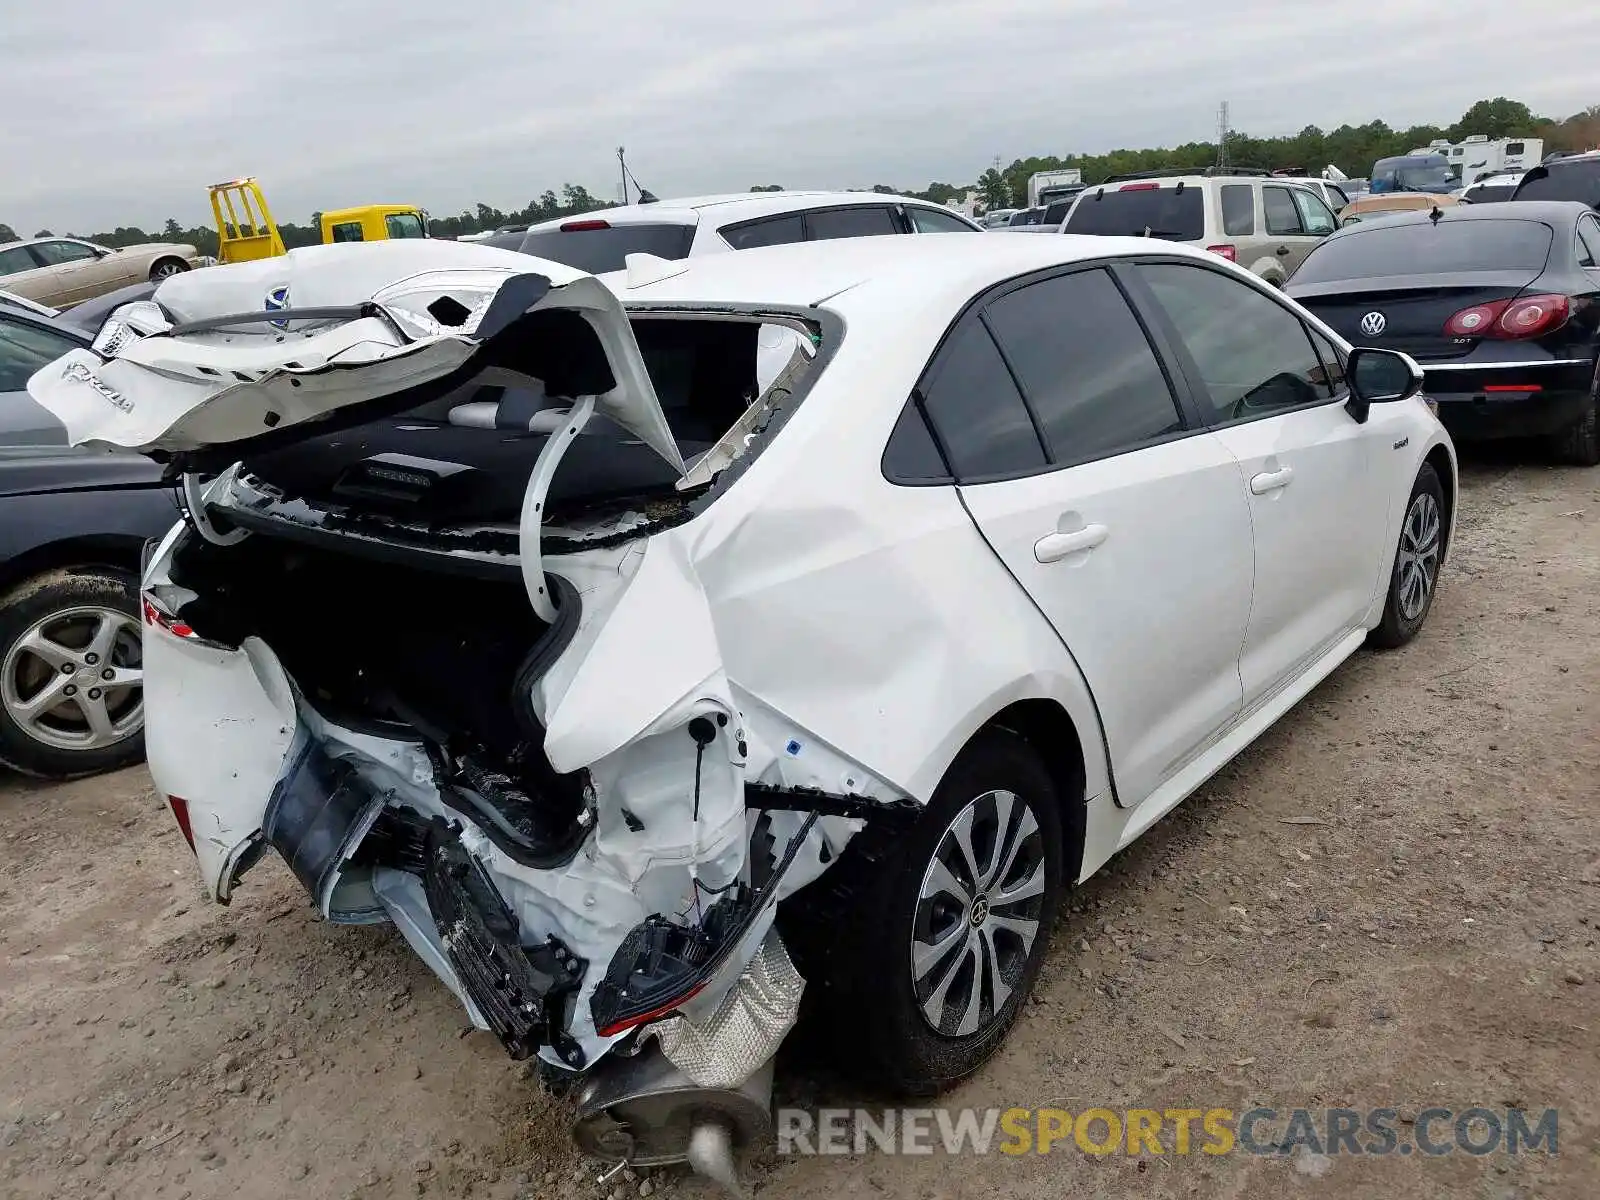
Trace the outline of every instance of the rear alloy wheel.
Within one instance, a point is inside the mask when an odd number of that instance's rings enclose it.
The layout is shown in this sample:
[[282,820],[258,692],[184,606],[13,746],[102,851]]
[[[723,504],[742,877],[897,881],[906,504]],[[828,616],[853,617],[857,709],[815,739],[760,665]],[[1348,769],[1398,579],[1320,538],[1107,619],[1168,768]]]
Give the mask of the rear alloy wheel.
[[1031,808],[1012,792],[998,788],[974,798],[946,828],[922,880],[910,941],[913,988],[927,1027],[945,1037],[967,1037],[1004,1010],[1022,976],[1040,930],[1039,917],[1046,886],[1043,834]]
[[151,282],[159,282],[185,272],[189,269],[188,265],[180,260],[174,259],[163,259],[158,261],[151,267],[149,278]]
[[976,1071],[999,1048],[1035,983],[1064,883],[1059,800],[1049,775],[1028,743],[1008,731],[994,730],[981,735],[958,757],[912,829],[884,838],[869,830],[817,884],[848,898],[796,939],[797,963],[813,977],[828,1036],[843,1066],[867,1084],[903,1095],[933,1095]]
[[131,576],[109,567],[57,570],[31,580],[0,601],[0,762],[29,774],[58,778],[87,775],[131,765],[143,758],[143,696],[142,649],[137,592]]
[[1422,627],[1432,604],[1444,550],[1444,506],[1442,486],[1433,467],[1425,463],[1417,476],[1402,522],[1393,571],[1381,623],[1369,636],[1369,642],[1380,648],[1396,648],[1410,641]]

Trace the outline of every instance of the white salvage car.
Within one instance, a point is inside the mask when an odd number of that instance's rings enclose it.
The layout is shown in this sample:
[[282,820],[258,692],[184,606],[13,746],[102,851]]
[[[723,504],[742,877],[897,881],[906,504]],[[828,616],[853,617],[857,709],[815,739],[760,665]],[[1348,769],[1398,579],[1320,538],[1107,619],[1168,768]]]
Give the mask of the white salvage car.
[[[781,247],[672,263],[640,255],[607,280],[504,250],[430,240],[316,248],[174,278],[30,383],[77,441],[136,449],[167,462],[188,496],[188,517],[151,551],[143,580],[149,765],[220,902],[268,848],[282,856],[330,921],[393,924],[506,1050],[582,1078],[576,1135],[591,1153],[644,1165],[701,1156],[765,1129],[772,1055],[794,1021],[804,979],[860,1070],[881,1085],[926,1094],[972,1072],[997,1048],[1034,982],[1059,900],[1233,757],[1365,642],[1400,646],[1423,626],[1454,525],[1455,455],[1405,355],[1350,347],[1291,300],[1218,257],[1145,239],[880,238]],[[774,330],[790,335],[788,361],[760,367]]]

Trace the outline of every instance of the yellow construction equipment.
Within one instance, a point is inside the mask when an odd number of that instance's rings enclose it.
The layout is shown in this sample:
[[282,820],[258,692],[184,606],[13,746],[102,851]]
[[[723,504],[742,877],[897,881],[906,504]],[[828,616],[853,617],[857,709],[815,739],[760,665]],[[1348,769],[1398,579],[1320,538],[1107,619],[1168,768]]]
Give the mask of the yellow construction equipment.
[[[258,182],[250,176],[210,186],[210,200],[219,236],[218,263],[234,263],[263,259],[287,253],[285,246]],[[427,237],[427,213],[415,205],[375,204],[322,212],[320,219],[321,242],[327,243]]]

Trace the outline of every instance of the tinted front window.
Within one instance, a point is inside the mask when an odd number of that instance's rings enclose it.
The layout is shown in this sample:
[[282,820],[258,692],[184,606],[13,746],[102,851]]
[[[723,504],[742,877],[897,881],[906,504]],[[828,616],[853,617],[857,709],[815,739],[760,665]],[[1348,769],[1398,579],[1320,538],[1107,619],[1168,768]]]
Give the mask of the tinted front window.
[[1539,222],[1508,219],[1439,221],[1375,222],[1326,241],[1310,254],[1294,276],[1293,285],[1400,275],[1424,275],[1492,271],[1543,271],[1552,241],[1551,228]]
[[797,243],[805,239],[803,217],[797,213],[792,213],[724,228],[719,231],[723,239],[735,249],[748,249],[766,246]]
[[988,306],[986,316],[1022,386],[1056,463],[1077,462],[1125,451],[1183,428],[1170,388],[1146,336],[1111,277],[1102,270],[1073,273],[1032,284],[1005,295]]
[[1203,268],[1172,264],[1141,264],[1138,269],[1167,313],[1196,366],[1218,421],[1246,420],[1274,410],[1325,400],[1333,395],[1327,371],[1316,354],[1305,326],[1292,312],[1248,284]]
[[1204,206],[1201,188],[1151,187],[1133,184],[1134,190],[1122,190],[1098,189],[1085,193],[1073,210],[1066,227],[1067,232],[1085,234],[1146,236],[1176,241],[1197,241],[1204,239]]
[[21,392],[26,390],[28,379],[41,368],[81,344],[65,336],[33,325],[0,317],[0,392]]
[[1023,473],[1045,467],[1044,453],[1023,400],[993,340],[981,322],[971,317],[962,321],[940,353],[939,364],[925,394],[925,407],[957,477],[967,479]]
[[1248,184],[1231,184],[1220,187],[1220,194],[1224,231],[1226,236],[1249,236],[1254,234],[1256,224],[1254,194],[1254,188]]
[[824,209],[811,211],[806,215],[807,235],[810,240],[830,240],[855,237],[898,234],[900,230],[890,208],[876,206],[850,209]]
[[593,274],[624,269],[626,254],[645,253],[669,260],[678,260],[687,256],[694,232],[693,227],[679,224],[628,224],[613,226],[532,231],[526,234],[520,248],[522,252],[568,265]]
[[1515,193],[1516,200],[1548,200],[1579,201],[1600,209],[1600,159],[1566,163],[1557,162],[1542,170],[1537,169],[1524,178]]

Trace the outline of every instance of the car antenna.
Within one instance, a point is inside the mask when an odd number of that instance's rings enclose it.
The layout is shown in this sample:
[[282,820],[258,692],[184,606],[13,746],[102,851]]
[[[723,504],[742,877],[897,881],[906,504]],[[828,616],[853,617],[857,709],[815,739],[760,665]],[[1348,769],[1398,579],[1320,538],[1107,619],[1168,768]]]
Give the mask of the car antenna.
[[1431,222],[1436,225],[1442,217],[1443,213],[1440,207],[1435,203],[1432,207],[1430,214],[1429,214]]

